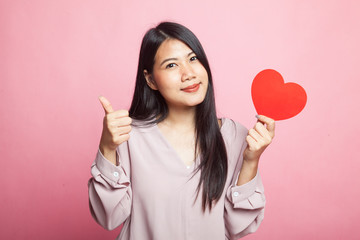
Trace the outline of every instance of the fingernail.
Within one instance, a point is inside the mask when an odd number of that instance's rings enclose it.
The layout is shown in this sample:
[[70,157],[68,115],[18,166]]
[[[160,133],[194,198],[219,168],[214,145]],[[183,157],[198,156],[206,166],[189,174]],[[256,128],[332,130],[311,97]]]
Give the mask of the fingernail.
[[261,117],[259,115],[255,115],[255,117],[259,119]]

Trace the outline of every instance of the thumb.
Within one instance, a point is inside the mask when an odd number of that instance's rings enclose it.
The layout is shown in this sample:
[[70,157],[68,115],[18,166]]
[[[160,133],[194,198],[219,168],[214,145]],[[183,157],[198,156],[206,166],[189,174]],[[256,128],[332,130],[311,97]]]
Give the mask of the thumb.
[[100,95],[99,100],[102,105],[102,107],[103,107],[106,114],[114,112],[114,111],[111,104],[105,97],[101,96]]

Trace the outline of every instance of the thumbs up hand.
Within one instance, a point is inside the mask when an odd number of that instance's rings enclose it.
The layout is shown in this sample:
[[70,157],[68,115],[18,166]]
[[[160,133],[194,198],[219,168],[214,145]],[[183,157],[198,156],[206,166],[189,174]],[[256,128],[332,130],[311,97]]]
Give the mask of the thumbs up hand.
[[112,106],[110,102],[104,97],[100,95],[99,100],[103,107],[105,112],[105,116],[103,122],[103,129],[99,147],[100,150],[105,157],[116,165],[116,150],[117,146],[129,139],[129,134],[131,130],[131,126],[130,125],[132,121],[127,110],[120,110],[114,111]]

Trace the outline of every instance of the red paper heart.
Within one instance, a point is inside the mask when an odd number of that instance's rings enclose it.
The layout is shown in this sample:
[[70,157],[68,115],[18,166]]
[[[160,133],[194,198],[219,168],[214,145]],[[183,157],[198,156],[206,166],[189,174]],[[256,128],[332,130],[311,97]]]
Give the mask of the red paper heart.
[[307,98],[306,92],[300,85],[290,82],[285,84],[282,75],[274,70],[270,69],[266,69],[258,73],[255,77],[253,81],[251,89],[252,99],[256,110],[258,114],[267,116],[275,120],[282,120],[290,118],[295,116],[302,111],[306,104]]

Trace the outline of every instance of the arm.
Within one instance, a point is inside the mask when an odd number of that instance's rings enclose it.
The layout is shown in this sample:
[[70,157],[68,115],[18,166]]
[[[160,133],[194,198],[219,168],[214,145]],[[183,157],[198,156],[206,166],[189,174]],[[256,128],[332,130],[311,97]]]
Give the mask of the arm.
[[106,229],[112,230],[121,225],[130,215],[132,198],[132,193],[130,180],[129,157],[127,151],[127,143],[123,143],[119,148],[118,155],[120,164],[117,167],[104,157],[100,151],[98,151],[94,162],[91,167],[91,172],[92,178],[88,181],[89,199],[89,205],[92,216],[98,223]]
[[[247,145],[245,141],[243,146],[234,171],[232,174],[232,183],[226,192],[225,201],[224,217],[227,239],[238,239],[257,230],[264,217],[265,199],[264,190],[260,175],[257,170],[252,167],[254,166],[247,166],[243,160],[243,150]],[[255,170],[254,176],[252,175]],[[250,178],[250,180],[246,180]]]
[[237,184],[238,186],[243,184],[249,181],[254,178],[258,170],[258,166],[261,155],[264,151],[269,145],[274,137],[275,133],[275,121],[265,116],[257,115],[258,121],[253,128],[248,131],[248,135],[246,137],[247,146],[243,154],[243,162],[241,170],[239,176]]
[[237,162],[237,166],[234,173],[237,177],[233,176],[233,181],[226,194],[225,205],[225,211],[224,216],[225,220],[226,234],[229,239],[237,239],[250,233],[255,232],[258,228],[264,216],[265,199],[264,190],[260,176],[258,172],[258,167],[260,156],[262,153],[271,142],[274,136],[275,124],[273,120],[263,116],[259,116],[259,119],[253,129],[250,129],[246,137],[246,141],[241,149],[241,153]]
[[124,110],[114,111],[109,101],[105,97],[100,97],[99,99],[105,111],[103,130],[98,152],[94,162],[91,167],[92,178],[88,181],[89,199],[89,203],[91,214],[98,223],[106,229],[111,230],[122,224],[130,214],[131,208],[132,194],[130,180],[130,159],[127,140],[129,139],[130,126],[131,120],[128,116],[128,112]]

